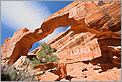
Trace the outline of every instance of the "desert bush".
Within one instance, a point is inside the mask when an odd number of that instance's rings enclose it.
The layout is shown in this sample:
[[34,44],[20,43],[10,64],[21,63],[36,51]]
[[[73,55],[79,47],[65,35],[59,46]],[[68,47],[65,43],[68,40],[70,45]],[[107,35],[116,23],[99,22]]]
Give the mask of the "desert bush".
[[56,55],[52,55],[48,57],[48,62],[55,62],[59,60],[57,56]]
[[42,48],[40,51],[39,50],[35,58],[33,58],[32,63],[33,68],[34,67],[40,64],[46,63],[55,62],[59,60],[59,59],[56,55],[52,54],[56,52],[56,49],[54,48],[50,48],[52,47],[48,44],[44,43],[41,44]]
[[33,59],[32,57],[32,67],[34,67],[39,64],[41,63],[38,59],[34,57]]
[[17,70],[14,68],[9,67],[11,66],[6,65],[2,65],[1,68],[1,80],[4,81],[11,81],[16,80],[17,76]]

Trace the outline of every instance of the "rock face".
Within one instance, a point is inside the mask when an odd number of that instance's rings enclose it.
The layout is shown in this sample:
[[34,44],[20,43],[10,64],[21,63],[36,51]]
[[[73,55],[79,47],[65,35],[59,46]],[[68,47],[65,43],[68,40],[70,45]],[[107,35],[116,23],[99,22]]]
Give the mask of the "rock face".
[[5,62],[11,64],[12,65],[19,57],[23,55],[24,56],[25,54],[26,56],[29,50],[32,46],[33,43],[37,41],[39,40],[37,40],[39,36],[42,37],[38,34],[34,34],[34,33],[29,31],[29,30],[25,28],[21,28],[23,29],[20,29],[16,32],[14,34],[12,38],[10,39],[5,40],[4,44],[2,46],[2,59],[4,64]]
[[[120,30],[120,1],[118,0],[116,0],[108,3],[102,2],[103,3],[97,2],[89,2],[75,1],[69,5],[60,10],[52,15],[48,17],[49,18],[45,20],[40,28],[34,30],[34,32],[30,32],[28,29],[24,28],[19,30],[15,33],[11,39],[7,39],[2,46],[2,60],[5,60],[6,63],[12,64],[22,55],[27,55],[27,53],[32,46],[33,43],[38,41],[42,39],[48,35],[49,34],[53,32],[54,30],[55,29],[60,26],[66,26],[70,25],[71,26],[71,30],[75,31],[75,33],[83,32],[88,31],[93,32],[91,33],[96,33],[97,35],[101,34],[101,32],[96,30],[102,30],[103,32],[107,30],[113,31],[117,31]],[[89,28],[94,28],[94,31],[93,31]],[[7,62],[6,60],[7,59]]]
[[[67,35],[62,38],[62,39],[58,41],[53,44],[52,44],[54,47],[55,48],[57,49],[57,54],[58,52],[57,56],[61,59],[69,60],[80,61],[89,61],[96,58],[101,56],[101,52],[100,47],[96,38],[94,38],[95,34],[92,34],[88,32],[84,33],[76,34],[73,36],[68,36],[70,37],[70,41],[67,41],[63,39],[67,37]],[[58,44],[60,46],[57,46]],[[54,46],[55,44],[56,46]],[[65,45],[62,45],[63,44]]]
[[[23,36],[24,38],[24,36],[29,34],[29,30],[25,28],[21,29],[14,33],[13,37],[9,39],[8,40],[7,38],[2,46],[2,60],[4,61],[5,59],[5,63],[7,59],[8,60],[9,58],[10,62],[11,62],[15,63],[12,61],[16,61],[21,55],[27,55],[24,53],[27,53],[26,49],[25,50],[24,47],[22,49],[22,45],[25,45],[25,48],[28,46],[26,45],[28,44],[22,42],[25,41],[24,42],[30,39],[28,38],[24,39],[23,41],[21,40]],[[30,40],[30,44],[32,43]],[[30,46],[32,45],[27,45]]]
[[[18,70],[21,70],[20,75],[23,77],[19,80],[26,80],[30,81],[30,79],[33,79],[33,75],[36,80],[43,81],[52,81],[59,80],[64,81],[62,80],[69,81],[78,81],[83,80],[81,81],[102,80],[120,80],[120,73],[121,56],[120,51],[121,53],[121,46],[120,48],[121,43],[120,32],[121,28],[120,21],[121,23],[120,14],[120,2],[119,0],[109,1],[108,2],[102,1],[91,1],[85,2],[78,0],[77,0],[55,13],[48,17],[39,28],[36,29],[35,28],[33,32],[26,28],[19,29],[17,32],[15,32],[12,38],[7,38],[2,46],[2,65],[7,64],[11,65]],[[32,68],[30,60],[26,60],[28,56],[30,57],[34,57],[36,52],[42,48],[40,47],[39,47],[31,52],[28,52],[34,43],[44,38],[49,34],[53,32],[56,28],[60,27],[61,26],[69,26],[72,28],[65,32],[61,33],[47,43],[51,45],[51,47],[56,49],[57,50],[55,54],[57,55],[60,60],[56,63],[39,64],[35,69]],[[25,77],[28,77],[28,75],[32,77],[26,79]],[[25,74],[25,76],[22,75]]]
[[69,79],[72,81],[114,81],[112,80],[120,81],[120,75],[121,77],[120,73],[121,69],[117,69],[115,66],[113,69],[113,65],[110,63],[99,63],[95,65],[93,65],[89,62],[86,64],[82,62],[78,62],[76,63],[68,64],[67,67],[67,74],[73,78]]
[[46,72],[45,74],[41,76],[41,81],[54,81],[58,79],[60,77],[50,72]]

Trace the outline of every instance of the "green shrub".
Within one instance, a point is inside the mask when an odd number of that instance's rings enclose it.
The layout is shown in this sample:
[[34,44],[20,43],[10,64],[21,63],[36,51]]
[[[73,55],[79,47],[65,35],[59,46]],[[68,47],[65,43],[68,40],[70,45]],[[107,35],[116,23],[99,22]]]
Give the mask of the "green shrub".
[[52,47],[48,44],[44,43],[42,43],[42,49],[44,50],[48,50],[48,52],[51,48]]
[[50,53],[53,53],[57,51],[55,48],[51,48],[50,51]]
[[48,62],[55,62],[59,60],[59,59],[56,55],[52,55],[48,57]]
[[17,77],[17,70],[15,69],[11,69],[9,73],[9,75],[11,79],[11,80],[15,80]]
[[10,73],[6,74],[2,72],[1,75],[1,81],[11,81],[11,76],[10,78],[9,74]]
[[34,57],[32,61],[32,66],[34,67],[39,64],[47,63],[51,62],[55,62],[59,60],[57,56],[52,53],[56,52],[56,49],[54,48],[50,48],[52,47],[48,44],[44,43],[42,43],[41,47],[42,45],[42,49],[39,51],[38,52],[35,59]]
[[11,66],[5,65],[1,67],[1,80],[4,81],[12,81],[16,80],[17,76],[17,70],[14,68],[9,67]]
[[34,57],[32,60],[32,67],[34,67],[41,63],[38,59]]
[[37,55],[38,58],[45,58],[46,56],[46,52],[43,50],[42,50],[38,52]]

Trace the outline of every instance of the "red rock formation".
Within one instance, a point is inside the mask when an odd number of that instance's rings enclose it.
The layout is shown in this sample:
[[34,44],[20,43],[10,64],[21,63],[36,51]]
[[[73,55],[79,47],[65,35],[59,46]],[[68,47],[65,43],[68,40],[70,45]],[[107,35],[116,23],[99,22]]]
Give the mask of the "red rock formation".
[[[67,35],[55,43],[53,44],[55,45],[59,45],[57,46],[56,47],[54,46],[57,50],[57,54],[58,52],[57,56],[61,59],[69,60],[80,61],[89,61],[93,59],[101,56],[101,52],[100,47],[96,38],[94,38],[95,34],[92,34],[88,32],[84,33],[76,34],[74,36],[68,36],[71,37],[73,38],[69,40],[71,41],[62,40],[62,39],[67,37],[68,35]],[[60,49],[58,46],[61,46]],[[65,45],[62,45],[63,44]]]
[[[7,39],[2,46],[2,60],[3,60],[7,59],[7,60],[9,64],[13,64],[21,55],[27,55],[27,53],[32,46],[33,43],[38,41],[44,38],[49,34],[53,32],[54,30],[60,26],[65,26],[69,25],[71,26],[71,30],[75,31],[75,33],[90,31],[90,32],[95,33],[98,35],[103,32],[97,31],[102,29],[102,31],[110,30],[111,31],[116,31],[120,30],[120,1],[118,0],[116,0],[109,3],[105,3],[100,5],[98,3],[94,2],[89,2],[75,1],[69,5],[60,10],[47,18],[43,23],[40,28],[34,30],[34,32],[30,32],[27,28],[21,29],[15,33],[11,39]],[[93,31],[89,28],[88,27],[94,28],[95,31]]]
[[[100,65],[96,64],[98,65],[93,65],[90,63],[89,62],[86,64],[82,62],[78,62],[76,63],[68,64],[67,67],[67,74],[70,76],[72,76],[71,81],[114,81],[112,80],[120,81],[120,77],[121,77],[120,73],[121,69],[117,69],[116,67],[112,69],[109,69],[110,67],[113,65],[110,63],[105,63],[107,64],[103,63],[100,63]],[[103,68],[105,68],[110,70],[103,71],[105,72],[101,72]]]
[[60,77],[58,75],[54,75],[56,74],[49,72],[47,72],[41,76],[39,80],[42,81],[55,81]]
[[58,75],[60,79],[63,78],[65,78],[67,75],[66,68],[66,64],[64,63],[47,63],[49,64],[40,65],[36,68],[41,68],[45,70],[47,70],[55,68],[58,70],[53,70],[52,72],[57,75]]

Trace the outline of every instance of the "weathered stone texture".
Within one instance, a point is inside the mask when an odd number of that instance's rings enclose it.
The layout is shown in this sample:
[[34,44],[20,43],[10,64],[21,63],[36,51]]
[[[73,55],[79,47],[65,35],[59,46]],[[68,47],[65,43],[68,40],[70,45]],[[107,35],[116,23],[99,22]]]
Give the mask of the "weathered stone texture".
[[[54,30],[60,26],[66,26],[70,25],[72,30],[76,33],[79,33],[89,31],[92,33],[98,34],[96,36],[102,35],[100,34],[104,32],[104,31],[108,33],[108,38],[111,36],[108,30],[111,31],[116,31],[120,30],[120,2],[119,0],[115,0],[108,3],[103,2],[101,5],[97,3],[100,3],[98,2],[90,2],[92,1],[85,2],[79,1],[75,1],[57,12],[48,17],[42,24],[41,27],[36,29],[32,32],[25,28],[23,28],[19,30],[15,33],[11,39],[7,39],[2,46],[2,59],[6,61],[2,61],[7,63],[12,64],[22,55],[27,55],[28,52],[34,43],[44,38],[49,34],[53,32]],[[120,39],[120,37],[117,38]],[[92,31],[91,29],[92,27]],[[99,31],[100,30],[102,31]]]
[[[39,27],[33,31],[30,31],[30,30],[26,28],[22,28],[15,32],[12,38],[7,38],[4,42],[2,46],[2,64],[4,65],[8,64],[13,66],[14,67],[18,70],[25,71],[19,76],[23,76],[22,80],[27,80],[34,79],[33,78],[33,74],[36,79],[36,80],[43,81],[54,81],[59,80],[64,81],[78,81],[83,80],[81,81],[102,80],[120,80],[120,72],[119,67],[121,63],[121,46],[120,48],[121,42],[121,37],[120,39],[121,34],[120,32],[121,28],[120,9],[121,5],[120,4],[120,0],[104,1],[89,1],[85,2],[78,0],[76,0],[67,6],[48,17],[42,24],[41,27]],[[35,56],[37,51],[41,49],[41,46],[37,48],[32,52],[29,53],[28,54],[30,48],[31,48],[34,43],[44,38],[51,33],[57,28],[61,26],[70,26],[71,28],[65,32],[61,33],[51,40],[46,43],[50,44],[52,48],[53,48],[57,49],[56,53],[55,53],[60,60],[57,62],[42,64],[37,65],[34,70],[32,67],[30,62],[27,57],[34,57]],[[32,76],[28,79],[24,78],[29,77],[27,76],[30,75]],[[115,67],[119,69],[117,69],[113,68]],[[108,70],[108,69],[112,69],[113,70]],[[28,74],[26,74],[26,71],[27,71]],[[25,76],[23,74],[25,73]]]

